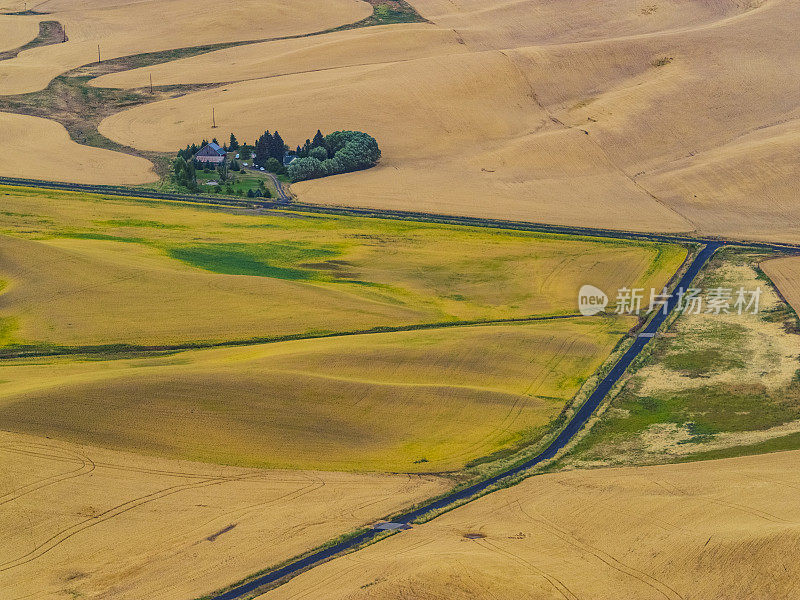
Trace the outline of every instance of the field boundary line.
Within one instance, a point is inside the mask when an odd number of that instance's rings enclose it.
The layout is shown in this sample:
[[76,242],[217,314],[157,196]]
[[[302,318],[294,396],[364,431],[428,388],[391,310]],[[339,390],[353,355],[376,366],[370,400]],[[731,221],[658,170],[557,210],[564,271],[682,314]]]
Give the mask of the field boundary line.
[[534,316],[500,319],[447,321],[391,326],[377,326],[372,328],[357,330],[290,334],[214,342],[190,342],[174,344],[148,345],[122,344],[109,344],[78,346],[20,345],[0,348],[0,361],[19,358],[64,356],[94,354],[144,354],[178,352],[193,350],[254,346],[296,341],[395,333],[468,327],[482,327],[588,318],[578,313]]

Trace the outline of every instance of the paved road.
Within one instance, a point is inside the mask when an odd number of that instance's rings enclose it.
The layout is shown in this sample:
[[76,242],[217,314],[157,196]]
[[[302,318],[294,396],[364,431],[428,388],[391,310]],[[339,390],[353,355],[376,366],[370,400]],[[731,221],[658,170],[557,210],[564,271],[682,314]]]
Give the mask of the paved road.
[[800,252],[800,244],[789,244],[730,239],[723,240],[687,234],[675,234],[653,233],[574,226],[564,226],[533,222],[460,216],[408,211],[308,204],[300,202],[291,202],[257,199],[175,194],[115,186],[92,185],[18,178],[0,177],[0,185],[7,185],[73,191],[81,191],[89,193],[182,202],[258,210],[288,210],[318,214],[334,214],[436,223],[582,236],[637,240],[646,240],[679,243],[692,242],[706,244],[722,241],[742,246]]
[[[393,518],[393,522],[408,523],[435,512],[452,506],[490,488],[504,479],[515,476],[555,456],[583,427],[608,393],[618,381],[633,361],[650,341],[670,313],[674,310],[679,299],[674,294],[667,304],[666,310],[658,312],[610,371],[601,381],[586,401],[571,419],[561,433],[538,455],[531,459],[480,482],[437,499]],[[282,567],[216,596],[211,600],[237,600],[260,588],[297,574],[343,552],[354,549],[363,543],[371,540],[382,532],[369,530],[355,537],[291,562]],[[686,272],[677,283],[676,288],[688,289],[700,270],[724,243],[712,242],[705,245],[695,258]]]

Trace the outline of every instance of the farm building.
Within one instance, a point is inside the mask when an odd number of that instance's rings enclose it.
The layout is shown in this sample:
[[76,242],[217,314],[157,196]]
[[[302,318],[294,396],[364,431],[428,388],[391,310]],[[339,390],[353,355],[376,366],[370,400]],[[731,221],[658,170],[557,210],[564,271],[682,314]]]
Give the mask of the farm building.
[[199,150],[195,155],[195,159],[199,162],[210,163],[214,163],[216,164],[224,162],[226,158],[226,153],[218,144],[211,142]]

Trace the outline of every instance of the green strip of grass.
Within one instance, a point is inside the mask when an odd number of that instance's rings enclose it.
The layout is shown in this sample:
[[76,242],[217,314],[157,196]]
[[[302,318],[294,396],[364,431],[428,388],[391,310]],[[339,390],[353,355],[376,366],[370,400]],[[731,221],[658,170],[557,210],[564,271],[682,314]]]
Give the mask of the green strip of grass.
[[167,249],[169,256],[208,271],[225,274],[259,276],[290,280],[310,280],[319,278],[319,273],[315,270],[296,267],[297,263],[308,261],[335,257],[340,255],[340,250],[329,246],[318,246],[297,242],[273,242],[262,244],[234,243],[224,244],[207,244],[187,246],[175,246]]
[[177,224],[169,224],[153,220],[131,219],[111,219],[113,220],[95,221],[95,224],[108,227],[130,227],[143,228],[166,229],[187,229],[187,225]]
[[775,438],[756,444],[726,448],[694,454],[679,460],[679,462],[691,462],[703,460],[709,460],[729,458],[800,449],[800,432]]
[[144,244],[149,242],[141,238],[117,236],[107,234],[88,232],[80,232],[63,231],[52,234],[56,237],[71,239],[91,240],[110,241],[130,243],[139,243]]

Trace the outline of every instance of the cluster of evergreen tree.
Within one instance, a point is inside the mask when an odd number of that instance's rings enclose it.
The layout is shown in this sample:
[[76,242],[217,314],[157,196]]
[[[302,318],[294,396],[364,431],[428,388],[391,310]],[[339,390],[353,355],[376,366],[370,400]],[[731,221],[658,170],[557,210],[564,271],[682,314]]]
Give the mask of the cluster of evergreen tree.
[[197,152],[200,148],[194,143],[186,146],[186,148],[178,151],[177,156],[187,162],[191,161],[193,157]]
[[259,137],[255,145],[254,164],[260,167],[267,167],[267,163],[270,159],[274,159],[282,166],[283,162],[283,158],[288,148],[277,131],[273,134],[266,130],[263,135]]
[[196,169],[192,161],[187,162],[181,155],[173,161],[173,174],[175,183],[195,193],[199,191],[199,187],[196,174]]
[[304,158],[309,157],[312,149],[321,147],[325,148],[325,137],[318,128],[313,140],[307,139],[303,146],[297,146],[296,155],[299,158]]
[[319,130],[313,140],[307,140],[305,145],[297,151],[298,158],[289,165],[288,174],[293,182],[322,177],[369,168],[375,165],[380,158],[381,152],[375,139],[366,133],[357,131],[337,131],[324,137]]

